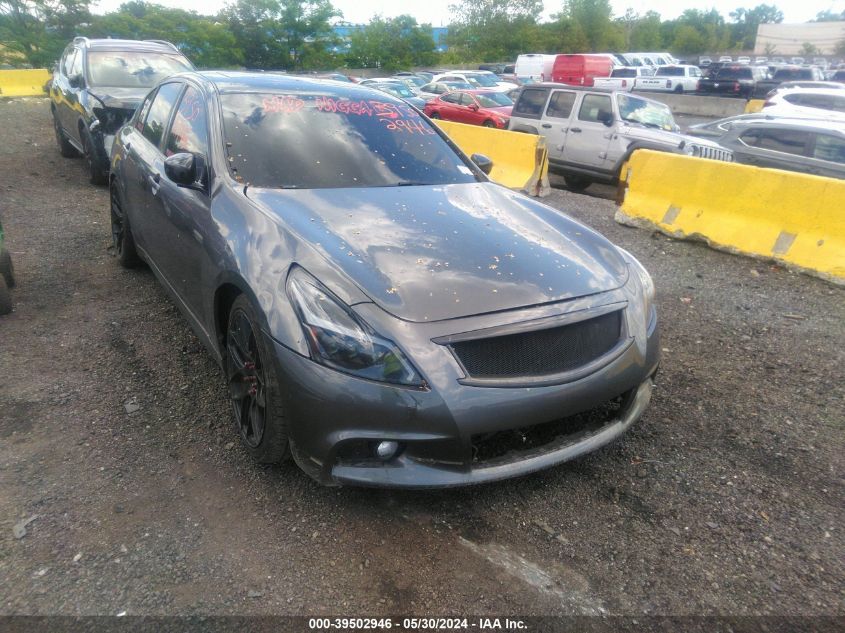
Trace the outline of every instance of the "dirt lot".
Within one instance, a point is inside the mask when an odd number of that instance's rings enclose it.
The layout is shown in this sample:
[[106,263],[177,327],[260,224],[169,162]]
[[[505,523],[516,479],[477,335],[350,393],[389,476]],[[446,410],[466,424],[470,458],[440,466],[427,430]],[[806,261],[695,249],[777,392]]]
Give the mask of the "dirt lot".
[[[0,101],[0,208],[18,273],[14,313],[0,319],[0,613],[5,614],[484,614],[845,614],[843,459],[845,444],[845,293],[841,288],[770,265],[614,224],[612,201],[556,190],[547,201],[603,232],[642,260],[656,278],[664,351],[658,388],[646,416],[623,440],[582,460],[527,478],[469,490],[412,493],[319,487],[293,466],[258,467],[240,450],[230,416],[221,374],[148,270],[123,271],[111,257],[106,190],[86,184],[81,161],[60,158],[55,145],[45,99]],[[21,539],[15,526],[33,517]]]

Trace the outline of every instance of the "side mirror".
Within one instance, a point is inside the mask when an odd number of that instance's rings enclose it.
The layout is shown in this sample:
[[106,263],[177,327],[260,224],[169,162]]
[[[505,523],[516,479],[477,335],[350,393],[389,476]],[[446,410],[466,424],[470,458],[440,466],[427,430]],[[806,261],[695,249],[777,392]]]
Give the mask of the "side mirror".
[[479,106],[478,105],[473,103],[468,106],[469,109],[476,112],[479,110]]
[[489,175],[494,165],[493,161],[485,155],[477,153],[471,155],[471,159],[476,166],[485,174]]
[[197,184],[198,167],[197,163],[199,162],[193,154],[186,152],[182,152],[167,157],[164,162],[164,168],[166,177],[179,186],[193,187]]
[[613,115],[611,112],[600,110],[597,116],[598,121],[599,121],[608,127],[612,126],[614,121],[613,119]]
[[68,78],[69,85],[74,88],[82,88],[84,83],[83,79],[81,74],[75,74]]

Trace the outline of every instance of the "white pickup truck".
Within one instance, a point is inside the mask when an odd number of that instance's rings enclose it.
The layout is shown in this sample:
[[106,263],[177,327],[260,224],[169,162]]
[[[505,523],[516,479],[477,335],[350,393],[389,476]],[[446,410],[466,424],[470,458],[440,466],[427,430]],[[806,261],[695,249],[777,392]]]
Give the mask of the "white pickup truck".
[[602,78],[598,77],[594,78],[594,87],[599,88],[603,88],[611,90],[629,92],[633,90],[636,83],[640,78],[651,76],[652,68],[645,66],[635,67],[631,66],[629,67],[617,67],[612,70],[610,77]]
[[686,65],[659,66],[653,76],[637,79],[635,90],[640,91],[652,91],[682,93],[687,92],[695,92],[702,75],[698,66]]

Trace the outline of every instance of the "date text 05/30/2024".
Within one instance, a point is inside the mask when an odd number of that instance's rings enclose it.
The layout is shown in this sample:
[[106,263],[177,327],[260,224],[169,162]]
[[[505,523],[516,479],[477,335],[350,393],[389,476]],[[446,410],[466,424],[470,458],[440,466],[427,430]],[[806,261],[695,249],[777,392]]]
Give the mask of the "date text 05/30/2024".
[[339,630],[385,630],[389,629],[406,630],[432,630],[436,631],[455,630],[523,630],[527,628],[524,621],[517,619],[489,617],[469,618],[441,618],[435,617],[409,618],[309,618],[308,625],[310,630],[320,631]]

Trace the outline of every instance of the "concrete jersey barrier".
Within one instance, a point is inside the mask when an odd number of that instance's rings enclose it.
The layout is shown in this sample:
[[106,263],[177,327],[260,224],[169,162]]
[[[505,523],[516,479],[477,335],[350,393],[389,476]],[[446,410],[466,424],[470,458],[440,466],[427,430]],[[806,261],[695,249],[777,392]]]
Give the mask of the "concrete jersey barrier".
[[539,136],[447,121],[437,120],[436,124],[469,156],[475,153],[484,154],[493,161],[493,168],[490,174],[491,180],[507,187],[520,190],[534,196],[547,196],[550,191],[548,179],[548,156],[544,138]]
[[19,70],[0,70],[0,97],[41,96],[46,94],[44,88],[45,84],[51,79],[51,73],[46,69],[23,69]]
[[615,219],[624,224],[658,230],[673,237],[700,239],[717,249],[778,261],[789,267],[826,279],[840,285],[845,285],[845,181],[798,173],[702,159],[667,153],[639,150],[632,155],[625,170],[624,199]]

